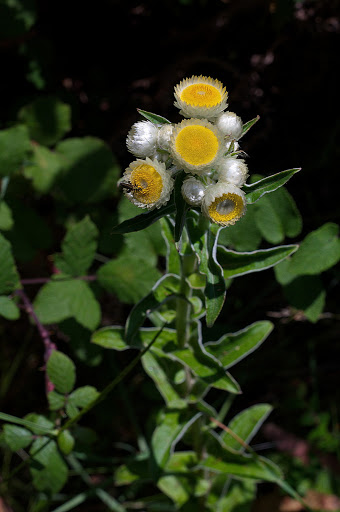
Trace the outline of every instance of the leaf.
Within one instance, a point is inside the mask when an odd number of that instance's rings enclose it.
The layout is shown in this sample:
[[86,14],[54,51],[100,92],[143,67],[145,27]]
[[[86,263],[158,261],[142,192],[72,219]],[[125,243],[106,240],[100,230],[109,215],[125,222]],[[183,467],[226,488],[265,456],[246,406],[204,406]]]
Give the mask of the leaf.
[[48,393],[47,397],[49,405],[49,409],[53,411],[62,409],[65,405],[65,395],[57,392],[53,390]]
[[155,124],[171,124],[171,122],[162,116],[156,114],[137,108],[137,111],[144,117],[148,120]]
[[17,451],[21,449],[25,448],[32,442],[33,438],[32,432],[22,427],[16,425],[7,424],[3,425],[4,439],[7,444],[12,451]]
[[132,304],[142,299],[143,296],[148,293],[154,284],[160,277],[160,273],[155,267],[152,261],[144,260],[138,256],[138,253],[130,251],[129,248],[125,248],[118,257],[108,262],[101,266],[97,273],[98,280],[102,287],[111,293],[115,294],[121,302],[128,304]]
[[56,391],[63,394],[70,393],[74,386],[76,378],[75,366],[72,360],[68,356],[61,352],[56,350],[53,350],[47,362],[47,374],[52,383],[55,385]]
[[125,328],[125,333],[126,341],[130,343],[149,314],[161,306],[166,301],[173,297],[179,292],[180,278],[176,275],[170,274],[166,274],[154,285],[149,294],[133,307],[128,317]]
[[173,231],[173,220],[169,217],[163,217],[160,222],[162,229],[162,235],[166,243],[167,249],[166,261],[167,267],[167,273],[170,273],[180,275],[181,271],[181,259],[179,253],[176,248],[174,236]]
[[11,249],[11,244],[3,236],[0,232],[0,270],[1,268],[0,277],[0,294],[7,294],[21,287],[18,273],[15,264]]
[[0,230],[2,230],[6,231],[12,229],[14,223],[11,209],[4,200],[3,201],[0,196]]
[[124,221],[119,225],[114,227],[112,231],[113,234],[121,234],[133,232],[142,230],[146,228],[158,220],[166,215],[171,214],[175,212],[175,204],[173,199],[171,198],[167,204],[158,209],[151,210],[151,211],[140,214],[133,218]]
[[24,125],[19,125],[0,131],[0,177],[11,175],[22,167],[31,149],[31,146],[27,129]]
[[[300,213],[293,198],[290,194],[285,187],[280,187],[279,189],[265,197],[269,199],[273,207],[280,219],[285,235],[289,237],[295,237],[299,235],[302,229],[302,218]],[[255,204],[260,204],[261,200],[260,202]]]
[[53,494],[59,492],[67,481],[68,469],[58,450],[56,442],[47,437],[41,437],[34,440],[30,450],[30,454],[32,458],[30,464],[30,469],[32,476],[33,484],[37,490],[53,493]]
[[81,280],[71,279],[58,279],[47,283],[41,287],[34,301],[34,309],[40,321],[44,324],[57,323],[69,318],[74,318],[83,326],[91,330],[95,329],[99,325],[101,314],[100,307],[91,289],[87,283]]
[[85,275],[92,263],[96,253],[97,245],[98,230],[95,225],[87,215],[84,219],[72,225],[68,230],[61,244],[62,249],[62,253],[56,260],[57,267],[63,272],[74,277]]
[[176,176],[174,190],[175,214],[175,220],[174,233],[175,243],[178,243],[180,241],[183,229],[185,224],[186,216],[189,206],[184,200],[181,191],[182,186],[185,173],[182,171]]
[[78,388],[72,392],[69,396],[67,400],[66,410],[71,419],[79,413],[79,409],[86,407],[92,402],[98,398],[99,393],[95,387],[91,386],[85,386]]
[[62,172],[58,177],[57,183],[67,200],[72,202],[87,203],[92,203],[117,194],[117,188],[113,185],[117,182],[120,171],[118,164],[111,151],[108,145],[98,138],[92,137],[84,137],[82,138],[70,138],[59,143],[56,147],[56,152],[62,161]]
[[249,252],[236,252],[221,246],[217,246],[217,258],[224,271],[224,277],[227,278],[236,277],[250,273],[265,270],[274,266],[292,254],[298,249],[299,245],[284,245],[282,246]]
[[31,138],[40,144],[47,146],[53,145],[65,135],[71,128],[71,111],[70,106],[60,101],[57,97],[51,96],[43,96],[38,98],[34,101],[21,109],[18,115],[19,120],[27,126]]
[[61,157],[53,151],[44,146],[34,143],[32,146],[33,153],[30,159],[29,165],[26,165],[23,172],[25,177],[32,180],[33,187],[38,192],[43,194],[48,192],[54,184],[59,174],[62,170],[62,164],[63,162]]
[[157,483],[158,488],[165,494],[171,498],[178,507],[180,507],[188,501],[191,497],[195,495],[195,484],[197,484],[197,474],[192,470],[197,464],[197,457],[194,451],[187,451],[185,452],[176,452],[171,455],[165,467],[164,476],[160,477]]
[[273,324],[268,321],[260,321],[254,323],[239,331],[238,332],[224,335],[216,342],[209,342],[205,344],[205,350],[215,358],[220,361],[221,365],[226,369],[231,367],[258,348],[266,339],[273,329]]
[[272,244],[276,244],[280,243],[284,240],[285,236],[283,225],[280,215],[277,212],[273,204],[270,200],[268,195],[263,195],[260,200],[255,203],[254,207],[255,221],[258,228],[263,238],[268,242]]
[[23,418],[19,418],[2,412],[0,412],[0,420],[24,426],[28,429],[37,434],[41,434],[48,433],[52,434],[54,426],[53,423],[48,420],[44,417],[33,413],[27,415]]
[[120,351],[132,348],[130,345],[128,345],[124,339],[124,327],[118,326],[110,326],[108,327],[104,327],[98,330],[93,333],[91,338],[91,342],[104,348],[116,350]]
[[256,117],[245,123],[243,125],[242,133],[240,138],[244,136],[250,129],[260,118],[260,117],[258,114]]
[[13,300],[6,296],[0,296],[0,315],[9,320],[17,320],[20,316],[20,311],[19,309]]
[[312,322],[316,322],[323,310],[325,304],[326,294],[322,281],[318,275],[309,275],[305,276],[299,276],[294,279],[283,287],[284,294],[291,306],[296,309],[304,312],[307,319]]
[[276,190],[287,182],[293,175],[301,170],[301,168],[295,168],[286,170],[270,176],[264,178],[250,185],[244,184],[244,190],[248,204],[252,204],[265,194],[272,192]]
[[75,443],[74,437],[72,435],[69,430],[64,430],[58,435],[57,440],[58,446],[60,450],[63,454],[67,455],[71,453],[74,447]]
[[[272,410],[272,406],[265,404],[257,404],[246,409],[238,414],[229,422],[228,426],[230,430],[248,444],[257,432]],[[237,451],[242,452],[244,448],[231,434],[223,430],[220,437],[225,445]]]

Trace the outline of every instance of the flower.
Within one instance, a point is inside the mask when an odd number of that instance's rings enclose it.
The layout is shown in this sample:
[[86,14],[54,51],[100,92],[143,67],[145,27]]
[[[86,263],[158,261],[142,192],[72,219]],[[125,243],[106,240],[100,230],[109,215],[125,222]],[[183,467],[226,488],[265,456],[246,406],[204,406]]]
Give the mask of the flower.
[[180,113],[185,117],[207,118],[210,119],[218,116],[221,112],[227,108],[227,102],[228,94],[225,88],[221,82],[212,78],[200,75],[185,79],[175,86],[174,94],[176,100],[173,104],[180,109]]
[[181,190],[184,199],[189,205],[196,206],[200,205],[203,199],[205,191],[204,185],[197,179],[193,177],[189,177],[183,182]]
[[171,124],[165,124],[160,127],[160,128],[158,132],[157,143],[158,147],[163,150],[168,151],[169,151],[169,147],[171,135],[173,130],[173,125]]
[[242,119],[233,112],[224,112],[218,117],[216,121],[216,125],[221,132],[222,132],[225,137],[225,141],[237,140],[241,137],[243,130],[243,124]]
[[174,126],[170,142],[170,152],[175,164],[179,168],[184,169],[185,172],[189,172],[200,175],[204,173],[207,169],[216,164],[225,149],[224,146],[223,136],[214,125],[205,120],[195,119],[182,120],[184,121]]
[[243,216],[246,210],[246,200],[243,191],[234,185],[224,182],[216,182],[218,183],[208,186],[207,188],[201,205],[202,211],[210,220],[222,226],[232,225]]
[[126,140],[127,148],[133,155],[141,158],[150,157],[155,153],[158,134],[158,127],[150,121],[139,121],[134,123],[129,132]]
[[174,181],[170,174],[166,171],[165,164],[149,158],[144,159],[146,160],[138,159],[131,163],[129,167],[125,170],[123,177],[119,180],[119,184],[123,189],[124,193],[132,203],[142,208],[146,208],[150,209],[159,208],[169,200],[174,183]]
[[242,159],[239,159],[231,157],[227,157],[220,162],[217,172],[220,181],[224,181],[232,184],[238,187],[243,186],[248,176],[248,168]]

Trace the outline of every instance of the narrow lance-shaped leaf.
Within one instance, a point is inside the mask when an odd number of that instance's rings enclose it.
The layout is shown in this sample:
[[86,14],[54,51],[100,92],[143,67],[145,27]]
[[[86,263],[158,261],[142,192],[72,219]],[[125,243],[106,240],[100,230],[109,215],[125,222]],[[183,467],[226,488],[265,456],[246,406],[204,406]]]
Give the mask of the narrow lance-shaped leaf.
[[223,246],[217,246],[217,257],[219,262],[223,268],[225,278],[237,277],[248,273],[261,271],[274,266],[292,254],[298,249],[299,245],[284,245],[282,246],[248,252],[238,252],[230,250]]
[[258,114],[256,117],[245,123],[244,123],[241,136],[240,138],[244,136],[250,129],[260,118],[260,117]]
[[250,185],[244,184],[244,191],[246,195],[246,199],[248,204],[252,204],[262,197],[264,194],[272,192],[276,190],[280,187],[284,185],[292,176],[301,170],[301,168],[295,168],[286,170],[270,176],[264,178]]
[[145,118],[155,124],[171,124],[171,122],[162,116],[156,114],[137,108],[137,111]]

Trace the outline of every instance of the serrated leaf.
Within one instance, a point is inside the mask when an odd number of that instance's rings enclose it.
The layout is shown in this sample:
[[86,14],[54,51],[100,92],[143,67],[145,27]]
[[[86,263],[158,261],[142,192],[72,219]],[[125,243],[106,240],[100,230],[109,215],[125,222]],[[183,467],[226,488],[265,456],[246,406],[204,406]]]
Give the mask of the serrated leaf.
[[106,143],[99,139],[94,137],[84,137],[82,138],[70,138],[59,143],[56,147],[56,153],[61,157],[63,164],[63,169],[57,180],[58,187],[61,189],[67,200],[72,202],[87,203],[92,203],[117,194],[116,182],[120,173],[120,168],[109,147]]
[[13,300],[6,296],[0,296],[0,315],[9,320],[17,320],[20,316],[20,311],[19,309]]
[[74,277],[85,275],[92,263],[96,253],[97,245],[98,231],[95,225],[87,215],[86,217],[69,228],[65,236],[61,245],[62,249],[62,253],[58,258],[56,264],[61,271]]
[[31,145],[27,129],[24,125],[19,125],[0,131],[0,177],[9,176],[21,168],[31,149]]
[[58,450],[56,442],[47,437],[41,437],[36,439],[35,439],[30,450],[30,454],[32,458],[30,464],[30,469],[34,487],[38,490],[53,493],[53,494],[59,492],[67,481],[68,469]]
[[22,427],[16,425],[6,424],[3,427],[4,436],[4,440],[12,451],[17,451],[20,449],[26,448],[33,440],[33,436],[32,432]]
[[145,118],[155,124],[171,124],[171,122],[162,116],[156,114],[137,108],[137,111]]
[[226,369],[231,367],[251,353],[263,343],[273,329],[273,324],[268,321],[258,321],[235,333],[223,335],[220,339],[215,342],[209,342],[205,344],[205,350],[210,354],[220,361],[221,365]]
[[54,145],[59,140],[71,129],[71,111],[70,106],[62,102],[57,97],[49,96],[38,98],[30,104],[22,108],[19,113],[18,117],[21,122],[25,123],[28,128],[31,138],[38,143],[48,146]]
[[20,288],[20,282],[19,277],[12,254],[11,248],[11,244],[0,234],[0,266],[1,270],[0,275],[0,294],[6,294]]
[[226,278],[242,276],[248,273],[261,271],[273,267],[292,254],[298,249],[299,245],[284,245],[282,246],[249,252],[238,252],[230,250],[222,246],[217,246],[217,258],[224,270],[224,277]]
[[39,291],[34,302],[34,309],[40,321],[44,324],[57,323],[69,318],[73,318],[82,325],[91,330],[95,329],[99,325],[101,314],[100,307],[91,289],[88,284],[82,280],[69,279],[59,279],[45,284]]
[[166,215],[171,214],[175,212],[175,203],[172,197],[167,204],[158,209],[143,213],[132,218],[124,221],[117,226],[112,229],[112,234],[121,234],[133,232],[142,230],[146,228],[158,220]]
[[63,394],[70,393],[74,387],[76,376],[75,366],[72,360],[65,354],[59,351],[53,350],[48,360],[46,368],[47,370],[47,374],[52,383],[55,385],[56,391]]
[[69,396],[67,400],[77,407],[82,408],[87,407],[92,401],[96,400],[99,395],[99,393],[95,387],[91,386],[82,386],[73,391]]
[[293,175],[301,170],[301,168],[295,168],[286,170],[270,176],[264,178],[250,185],[244,184],[244,191],[246,195],[246,199],[248,204],[252,204],[262,197],[263,195],[274,191],[285,184]]
[[47,396],[48,401],[50,410],[55,411],[63,408],[65,404],[65,396],[53,390],[54,391],[49,392]]
[[[246,443],[248,444],[255,435],[272,410],[272,406],[265,404],[257,404],[246,409],[235,416],[228,424],[229,429]],[[223,430],[220,437],[225,445],[233,449],[241,452],[244,451],[244,447],[229,433]]]

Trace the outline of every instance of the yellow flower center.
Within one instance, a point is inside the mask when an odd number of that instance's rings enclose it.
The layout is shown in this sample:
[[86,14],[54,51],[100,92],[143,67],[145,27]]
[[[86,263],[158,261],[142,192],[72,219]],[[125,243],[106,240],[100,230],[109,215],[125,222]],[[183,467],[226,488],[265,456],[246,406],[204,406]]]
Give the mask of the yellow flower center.
[[190,85],[183,90],[180,97],[183,101],[190,105],[205,107],[212,107],[216,105],[221,102],[222,98],[221,92],[217,88],[212,85],[203,83],[199,83]]
[[219,141],[213,131],[206,127],[199,125],[190,125],[183,128],[177,135],[175,144],[176,150],[187,163],[193,165],[197,165],[207,164],[215,158],[219,148]]
[[208,209],[209,215],[215,222],[226,223],[230,221],[235,218],[239,217],[242,213],[244,206],[242,197],[237,194],[231,193],[227,193],[219,197],[214,200]]
[[150,165],[146,164],[141,164],[134,169],[131,174],[130,179],[131,184],[134,188],[133,192],[133,196],[141,203],[146,204],[150,204],[156,202],[160,198],[162,191],[163,187],[163,183],[162,179],[160,175],[156,169]]

